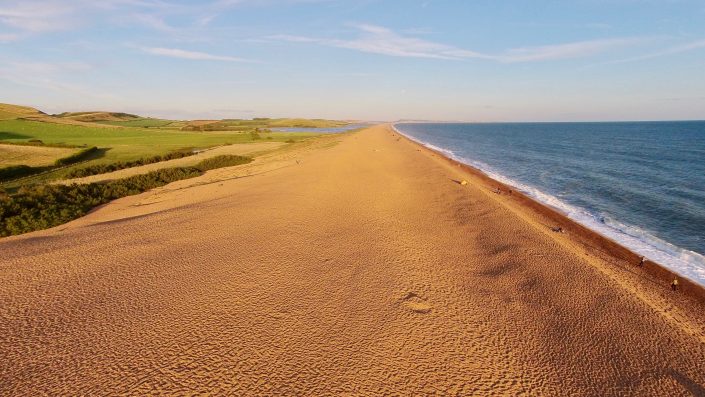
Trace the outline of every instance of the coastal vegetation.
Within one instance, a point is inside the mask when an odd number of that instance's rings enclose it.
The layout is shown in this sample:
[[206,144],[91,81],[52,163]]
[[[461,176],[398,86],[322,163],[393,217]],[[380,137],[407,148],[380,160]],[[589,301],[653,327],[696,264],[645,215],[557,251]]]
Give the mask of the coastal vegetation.
[[203,171],[220,168],[235,166],[250,163],[253,159],[249,157],[244,156],[232,155],[222,155],[206,159],[198,163],[195,167]]
[[[264,139],[275,142],[292,142],[318,135],[314,133],[271,132],[270,128],[285,126],[334,127],[347,124],[347,122],[315,119],[278,119],[260,118],[249,120],[236,119],[183,121],[150,118],[126,113],[112,112],[78,112],[49,115],[33,108],[0,103],[0,147],[23,146],[23,156],[13,155],[18,161],[0,163],[0,184],[7,189],[15,190],[27,184],[47,183],[60,179],[82,177],[177,158],[173,153],[180,153],[186,148],[203,149],[224,145],[256,142]],[[60,148],[81,149],[79,153],[58,151],[53,157],[46,155],[46,148]],[[25,149],[30,146],[45,148],[41,158],[37,149],[36,155]]]
[[193,155],[197,153],[196,151],[189,149],[183,149],[163,155],[159,155],[130,161],[121,161],[105,164],[97,164],[85,167],[77,168],[71,170],[64,176],[68,179],[79,178],[94,175],[112,172],[123,169],[129,168],[165,161],[177,159]]
[[100,150],[94,146],[92,147],[82,149],[65,157],[55,160],[54,164],[49,166],[31,166],[24,164],[16,165],[12,165],[0,168],[0,182],[25,177],[44,172],[50,171],[50,170],[78,163],[86,160],[97,154]]
[[0,236],[6,236],[20,234],[52,227],[62,224],[82,216],[95,207],[121,197],[140,193],[153,188],[165,185],[171,182],[201,175],[203,171],[193,167],[176,168],[164,169],[145,174],[103,183],[60,185],[44,185],[23,187],[15,194],[0,193]]
[[193,167],[179,167],[162,169],[145,174],[132,176],[127,178],[98,183],[85,184],[24,186],[13,194],[0,191],[0,237],[20,234],[52,227],[65,223],[82,216],[97,206],[118,198],[141,193],[147,190],[165,185],[172,182],[199,176],[208,170],[245,164],[253,161],[250,157],[231,155],[223,155],[203,160]]
[[69,156],[56,160],[55,165],[58,166],[64,166],[77,163],[84,160],[88,158],[95,153],[98,152],[98,148],[95,146],[83,149]]
[[64,185],[52,183],[57,180],[85,177],[190,156],[200,149],[239,143],[250,143],[264,139],[289,143],[317,135],[313,133],[270,132],[272,127],[337,127],[348,123],[339,121],[298,119],[277,119],[261,118],[249,120],[230,119],[185,121],[158,119],[117,112],[76,112],[50,115],[30,107],[5,104],[0,104],[0,148],[8,161],[0,163],[0,236],[8,236],[52,227],[80,217],[97,206],[118,198],[138,193],[179,180],[196,177],[208,170],[250,163],[253,158],[235,155],[221,155],[205,159],[193,166],[166,168],[121,179],[93,183]]

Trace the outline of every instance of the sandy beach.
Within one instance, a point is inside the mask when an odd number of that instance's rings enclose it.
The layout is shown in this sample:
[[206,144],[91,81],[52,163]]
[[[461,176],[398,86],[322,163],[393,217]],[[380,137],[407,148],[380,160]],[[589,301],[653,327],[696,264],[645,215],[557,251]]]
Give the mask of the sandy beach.
[[[475,172],[409,141],[384,124],[355,133],[322,137],[261,157],[251,164],[220,170],[111,203],[80,219],[53,229],[0,240],[0,395],[181,395],[186,394],[241,395],[566,395],[705,396],[705,304],[701,289],[684,281],[679,292],[669,290],[669,274],[653,264],[637,268],[632,254],[596,237],[557,214]],[[566,233],[551,231],[560,225]]]

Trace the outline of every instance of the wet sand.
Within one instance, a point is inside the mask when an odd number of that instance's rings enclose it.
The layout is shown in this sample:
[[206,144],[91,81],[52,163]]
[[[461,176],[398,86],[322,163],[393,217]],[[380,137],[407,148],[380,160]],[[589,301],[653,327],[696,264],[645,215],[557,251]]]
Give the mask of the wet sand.
[[0,240],[0,395],[212,394],[264,395],[705,395],[705,304],[691,291],[672,292],[658,275],[585,240],[588,235],[566,225],[566,233],[553,233],[550,228],[562,220],[531,206],[520,195],[496,194],[493,182],[403,138],[384,125],[353,134],[327,137],[239,167],[217,170],[200,177],[113,202],[79,220],[54,229]]

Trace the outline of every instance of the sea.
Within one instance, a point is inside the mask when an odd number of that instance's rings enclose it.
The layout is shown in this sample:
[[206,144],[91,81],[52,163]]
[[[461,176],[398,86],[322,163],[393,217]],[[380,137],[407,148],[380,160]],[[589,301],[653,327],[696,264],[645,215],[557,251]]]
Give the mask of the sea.
[[479,169],[488,175],[563,213],[572,219],[593,230],[705,287],[705,121],[669,121],[663,122],[461,123],[397,123],[394,128],[400,133],[428,147],[439,151],[456,160]]

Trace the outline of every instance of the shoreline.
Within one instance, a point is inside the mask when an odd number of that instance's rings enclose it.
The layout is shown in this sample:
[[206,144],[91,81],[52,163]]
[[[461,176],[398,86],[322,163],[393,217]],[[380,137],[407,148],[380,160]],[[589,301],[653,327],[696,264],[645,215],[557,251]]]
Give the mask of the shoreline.
[[[663,283],[665,288],[669,287],[674,278],[678,279],[680,292],[705,304],[705,286],[653,260],[647,258],[642,267],[638,267],[641,255],[612,239],[571,218],[566,214],[518,190],[513,186],[495,179],[476,167],[454,159],[445,154],[442,148],[435,149],[403,133],[397,129],[395,123],[390,123],[389,127],[392,131],[418,147],[440,157],[450,164],[460,168],[469,173],[480,181],[487,189],[494,189],[498,187],[504,192],[503,196],[507,197],[533,212],[533,215],[555,223],[555,227],[561,227],[564,233],[569,235],[572,240],[589,250],[599,250],[604,254],[644,272],[649,276]],[[512,191],[510,195],[505,194]]]
[[633,268],[595,248],[584,248],[572,240],[579,230],[561,222],[567,233],[552,233],[555,222],[531,209],[529,199],[493,193],[496,182],[412,142],[383,124],[353,133],[328,136],[283,148],[246,165],[212,170],[206,174],[115,201],[70,224],[0,240],[0,319],[0,353],[8,362],[0,371],[0,394],[176,394],[180,393],[278,395],[283,394],[442,395],[680,395],[705,389],[705,305]]

